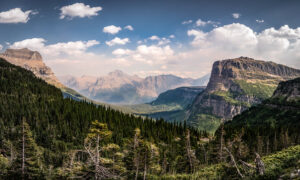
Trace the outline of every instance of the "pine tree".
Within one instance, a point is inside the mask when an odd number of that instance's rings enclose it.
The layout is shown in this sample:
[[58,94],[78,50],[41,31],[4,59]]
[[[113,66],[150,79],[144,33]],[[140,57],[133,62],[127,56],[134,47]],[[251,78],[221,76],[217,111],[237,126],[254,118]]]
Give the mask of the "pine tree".
[[25,118],[23,118],[21,124],[18,129],[18,133],[19,139],[18,143],[16,145],[16,149],[18,153],[17,156],[16,160],[14,161],[12,166],[14,170],[12,171],[16,171],[16,173],[24,179],[27,178],[34,179],[43,177],[43,165],[42,148],[38,147],[32,135],[32,133],[28,124]]
[[106,167],[105,167],[101,161],[101,144],[103,145],[104,142],[111,138],[112,132],[108,130],[107,124],[101,123],[97,120],[92,122],[92,126],[90,129],[84,144],[85,150],[88,153],[94,168],[95,179],[110,178],[114,177],[115,175]]

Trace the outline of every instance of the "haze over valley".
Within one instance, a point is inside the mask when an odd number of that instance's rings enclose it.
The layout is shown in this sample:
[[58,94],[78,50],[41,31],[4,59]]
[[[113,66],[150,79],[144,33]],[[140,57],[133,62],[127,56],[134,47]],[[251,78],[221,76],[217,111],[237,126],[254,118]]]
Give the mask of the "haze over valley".
[[121,179],[148,180],[230,179],[300,179],[300,23],[297,18],[300,2],[295,0],[266,0],[262,1],[218,0],[209,1],[203,0],[157,0],[147,1],[131,0],[71,1],[55,0],[48,1],[28,0],[5,0],[0,3],[0,179]]

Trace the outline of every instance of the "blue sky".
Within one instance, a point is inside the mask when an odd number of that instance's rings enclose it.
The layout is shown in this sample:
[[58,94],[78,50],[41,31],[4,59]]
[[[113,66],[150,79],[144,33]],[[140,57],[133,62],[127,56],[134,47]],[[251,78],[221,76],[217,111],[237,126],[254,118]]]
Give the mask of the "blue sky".
[[47,65],[51,67],[57,75],[103,75],[115,69],[120,69],[130,74],[137,74],[143,76],[154,74],[166,74],[170,73],[182,76],[193,77],[199,77],[209,72],[213,61],[223,59],[241,56],[250,56],[255,58],[269,60],[299,68],[300,30],[299,12],[300,1],[294,0],[261,0],[257,1],[235,0],[202,1],[198,0],[73,0],[1,0],[0,5],[0,49],[27,47],[41,52]]

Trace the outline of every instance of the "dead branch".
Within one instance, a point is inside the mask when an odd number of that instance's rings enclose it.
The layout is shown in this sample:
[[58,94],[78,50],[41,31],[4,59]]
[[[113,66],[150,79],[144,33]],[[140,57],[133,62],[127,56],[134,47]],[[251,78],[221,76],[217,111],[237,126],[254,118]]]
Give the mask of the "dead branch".
[[232,162],[233,162],[234,165],[238,173],[241,178],[244,178],[243,174],[241,173],[237,165],[233,155],[232,154],[227,148],[228,147],[224,147],[225,151],[226,150],[230,157]]

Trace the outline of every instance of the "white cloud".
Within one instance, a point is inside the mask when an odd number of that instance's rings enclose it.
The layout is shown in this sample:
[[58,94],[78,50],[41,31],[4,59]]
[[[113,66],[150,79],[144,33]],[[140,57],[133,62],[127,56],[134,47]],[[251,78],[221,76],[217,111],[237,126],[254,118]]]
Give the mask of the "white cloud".
[[264,23],[264,20],[262,19],[257,19],[256,22],[259,23]]
[[124,45],[130,42],[129,38],[125,38],[121,39],[118,37],[116,37],[110,41],[106,41],[106,44],[109,46],[120,45]]
[[280,29],[268,28],[261,32],[256,32],[243,24],[235,23],[216,28],[208,32],[193,29],[188,31],[187,34],[193,37],[191,44],[194,46],[193,50],[182,52],[179,56],[196,61],[199,59],[210,59],[206,65],[200,65],[203,67],[210,68],[212,61],[219,59],[225,59],[243,56],[248,56],[257,59],[269,60],[295,67],[300,67],[300,55],[299,51],[300,47],[300,28],[293,29],[286,25],[279,28]]
[[9,48],[17,48],[15,49],[24,48],[29,48],[29,49],[38,51],[47,56],[51,56],[52,57],[62,55],[70,55],[72,56],[85,53],[86,49],[88,48],[96,45],[100,43],[99,42],[95,40],[83,41],[75,41],[59,43],[47,45],[45,44],[46,40],[42,38],[33,38],[31,39],[26,39],[21,41],[15,42],[9,46],[11,47]]
[[107,26],[103,28],[103,32],[106,33],[113,34],[117,34],[120,30],[121,32],[122,28],[118,26],[119,27],[112,25],[108,26]]
[[131,31],[132,31],[135,29],[130,25],[128,25],[123,28]]
[[155,45],[148,46],[146,45],[139,45],[135,50],[123,49],[118,49],[112,52],[113,55],[120,56],[127,56],[127,59],[131,59],[128,61],[133,61],[140,62],[146,64],[162,64],[164,63],[171,58],[174,54],[174,52],[170,46],[165,46],[163,47]]
[[210,20],[206,21],[204,21],[200,19],[198,19],[195,24],[197,24],[195,25],[199,27],[209,25],[218,26],[216,25],[221,24],[219,22],[215,22]]
[[5,11],[0,13],[0,23],[27,23],[30,18],[29,15],[31,14],[35,14],[38,12],[30,10],[24,12],[19,8],[15,8],[8,11]]
[[3,47],[0,43],[0,52],[3,48]]
[[189,30],[188,33],[189,36],[193,36],[195,37],[192,43],[194,45],[201,46],[202,48],[211,46],[216,47],[221,47],[230,50],[244,49],[245,48],[252,47],[252,45],[256,43],[256,37],[254,33],[251,29],[244,25],[236,23],[228,25],[227,25],[217,28],[216,28],[211,31],[207,33],[200,30]]
[[128,49],[122,49],[121,48],[114,50],[112,53],[113,55],[120,56],[128,55],[132,53],[132,51]]
[[232,16],[233,18],[237,19],[241,17],[241,14],[239,13],[233,13]]
[[158,43],[159,46],[163,45],[168,44],[171,42],[170,40],[164,37],[160,39]]
[[[158,41],[157,45],[159,46],[169,44],[171,42],[170,39],[166,38],[165,37],[161,38],[155,35],[152,36],[147,39],[149,39],[153,41]],[[170,35],[170,38],[174,38],[175,36],[174,35]]]
[[60,9],[61,11],[60,15],[60,19],[63,19],[67,17],[71,18],[76,17],[84,18],[85,17],[97,16],[99,11],[103,10],[101,9],[103,8],[99,6],[97,7],[91,7],[88,5],[83,4],[85,3],[76,3],[71,5],[65,6],[64,6]]
[[150,37],[149,38],[149,39],[154,41],[155,40],[160,40],[160,38],[158,36],[154,35]]
[[190,24],[194,21],[190,20],[187,20],[182,22],[183,25],[188,24]]
[[173,38],[171,39],[175,38],[175,35],[170,35],[169,38]]

